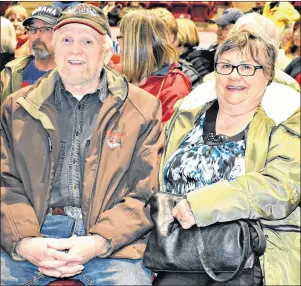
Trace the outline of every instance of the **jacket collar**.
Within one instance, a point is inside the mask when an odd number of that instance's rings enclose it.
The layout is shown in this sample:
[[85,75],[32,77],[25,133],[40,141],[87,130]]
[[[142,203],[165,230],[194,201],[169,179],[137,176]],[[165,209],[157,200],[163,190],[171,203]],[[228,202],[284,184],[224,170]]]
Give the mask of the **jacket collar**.
[[9,62],[4,66],[7,67],[17,72],[24,69],[28,64],[30,62],[35,58],[31,55],[27,56],[25,56],[23,57],[17,58]]
[[[54,90],[55,86],[59,79],[59,74],[56,68],[42,77],[27,91],[27,93],[16,101],[32,116],[37,119],[41,121],[45,129],[50,129],[55,130],[48,116],[44,113],[40,111],[40,107],[48,97],[52,95]],[[125,78],[118,73],[118,72],[107,66],[108,67],[103,67],[107,77],[108,88],[109,92],[115,99],[117,105],[121,105],[126,98],[128,94],[128,84]]]
[[[300,97],[299,93],[292,88],[288,86],[274,82],[272,82],[266,89],[263,97],[261,105],[267,116],[271,118],[277,125],[286,120],[293,114],[300,105]],[[184,110],[190,110],[194,109],[199,108],[205,104],[217,98],[215,86],[215,80],[211,80],[200,85],[195,88],[190,94],[180,101],[175,105],[175,109]]]

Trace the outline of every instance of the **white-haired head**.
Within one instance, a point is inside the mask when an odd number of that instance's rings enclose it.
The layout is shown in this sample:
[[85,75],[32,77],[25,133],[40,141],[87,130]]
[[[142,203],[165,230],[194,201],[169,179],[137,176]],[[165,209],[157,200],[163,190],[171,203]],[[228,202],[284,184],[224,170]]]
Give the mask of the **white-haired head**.
[[0,52],[3,53],[14,53],[17,43],[16,37],[16,33],[13,25],[7,18],[1,17],[0,16],[1,37],[1,41]]
[[277,28],[273,22],[269,19],[268,18],[257,13],[249,13],[240,17],[237,21],[233,27],[230,32],[230,34],[239,31],[243,30],[248,31],[253,34],[255,34],[264,40],[272,44],[277,52],[278,54],[278,51],[280,43],[280,34]]

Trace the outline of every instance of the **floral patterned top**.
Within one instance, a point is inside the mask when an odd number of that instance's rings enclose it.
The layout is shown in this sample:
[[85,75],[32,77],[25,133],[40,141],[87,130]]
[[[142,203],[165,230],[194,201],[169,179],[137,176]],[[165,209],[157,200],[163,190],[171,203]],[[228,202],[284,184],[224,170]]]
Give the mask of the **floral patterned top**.
[[[207,111],[196,120],[194,127],[190,132],[186,134],[178,148],[168,161],[164,169],[163,178],[166,189],[166,191],[174,194],[183,195],[195,190],[222,180],[233,180],[245,173],[245,148],[244,131],[232,137],[215,135],[215,125],[218,108],[217,100]],[[215,140],[216,138],[222,140]]]

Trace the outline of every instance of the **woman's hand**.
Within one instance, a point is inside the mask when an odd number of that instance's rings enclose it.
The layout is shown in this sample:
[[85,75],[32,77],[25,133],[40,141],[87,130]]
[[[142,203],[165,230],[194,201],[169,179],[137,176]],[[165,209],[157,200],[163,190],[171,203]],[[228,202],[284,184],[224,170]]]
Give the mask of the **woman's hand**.
[[188,229],[194,225],[196,224],[194,217],[189,204],[187,200],[185,199],[183,200],[182,200],[174,207],[172,211],[172,215],[176,218],[184,229]]

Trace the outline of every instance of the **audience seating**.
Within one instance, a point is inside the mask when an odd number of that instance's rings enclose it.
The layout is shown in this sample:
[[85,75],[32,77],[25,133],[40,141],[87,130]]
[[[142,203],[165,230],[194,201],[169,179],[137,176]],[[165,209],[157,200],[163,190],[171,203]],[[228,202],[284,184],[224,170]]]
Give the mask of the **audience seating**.
[[206,2],[194,1],[190,3],[191,18],[192,20],[198,22],[205,22],[209,20],[213,15],[215,10],[215,3],[213,2]]
[[178,2],[173,2],[171,5],[171,11],[174,15],[179,14],[190,14],[190,3],[188,2],[180,1],[176,1]]
[[170,12],[171,8],[172,2],[168,2],[156,1],[150,1],[149,6],[150,10],[152,8],[157,8],[159,7],[168,9]]

